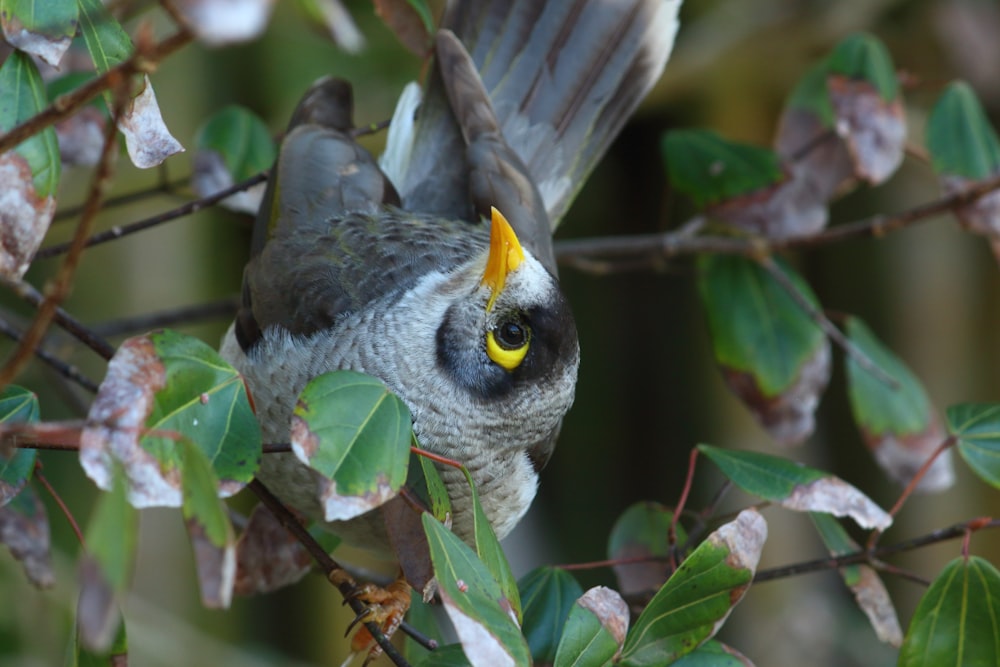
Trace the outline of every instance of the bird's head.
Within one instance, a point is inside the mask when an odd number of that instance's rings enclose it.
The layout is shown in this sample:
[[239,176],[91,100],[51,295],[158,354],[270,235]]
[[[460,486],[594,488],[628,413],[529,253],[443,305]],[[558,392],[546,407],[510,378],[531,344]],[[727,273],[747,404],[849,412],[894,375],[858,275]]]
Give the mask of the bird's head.
[[448,282],[459,294],[449,303],[436,333],[436,356],[438,366],[453,383],[472,396],[485,412],[503,413],[504,420],[519,417],[534,431],[555,429],[572,402],[579,358],[576,327],[567,301],[559,288],[556,278],[520,244],[514,231],[500,212],[493,208],[488,250],[455,273]]

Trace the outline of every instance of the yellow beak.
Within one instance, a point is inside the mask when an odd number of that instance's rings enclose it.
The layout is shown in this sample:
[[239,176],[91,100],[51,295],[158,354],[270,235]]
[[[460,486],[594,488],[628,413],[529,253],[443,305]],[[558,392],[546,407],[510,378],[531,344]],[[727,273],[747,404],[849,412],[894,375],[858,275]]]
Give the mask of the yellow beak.
[[491,310],[498,296],[503,289],[507,275],[516,269],[524,260],[524,252],[513,229],[505,218],[494,206],[492,210],[490,247],[485,271],[481,283],[490,287],[491,293],[486,310]]

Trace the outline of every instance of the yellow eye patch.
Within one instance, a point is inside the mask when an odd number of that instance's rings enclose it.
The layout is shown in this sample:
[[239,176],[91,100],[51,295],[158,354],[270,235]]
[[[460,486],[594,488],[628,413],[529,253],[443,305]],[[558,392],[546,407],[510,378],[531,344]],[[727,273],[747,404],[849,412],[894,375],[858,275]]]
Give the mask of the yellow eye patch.
[[518,367],[526,356],[530,342],[530,332],[527,327],[513,322],[507,322],[494,329],[487,332],[486,337],[486,351],[492,361],[508,371],[512,371]]

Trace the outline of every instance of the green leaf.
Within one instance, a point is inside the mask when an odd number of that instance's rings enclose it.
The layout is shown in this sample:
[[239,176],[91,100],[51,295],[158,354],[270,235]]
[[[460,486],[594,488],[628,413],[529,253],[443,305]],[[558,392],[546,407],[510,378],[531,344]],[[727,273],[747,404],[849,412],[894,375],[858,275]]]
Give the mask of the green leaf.
[[80,28],[88,51],[98,73],[102,74],[126,60],[131,56],[133,49],[132,41],[118,22],[100,0],[79,0],[79,10]]
[[504,606],[505,597],[499,585],[471,548],[426,512],[422,517],[442,601],[470,662],[477,665],[518,666],[531,664],[530,651],[515,621],[512,611]]
[[[29,119],[45,108],[47,104],[44,85],[36,66],[26,54],[16,51],[9,55],[0,69],[0,91],[4,91],[0,98],[0,133],[6,132]],[[48,127],[17,145],[14,151],[24,158],[31,172],[34,189],[39,199],[55,195],[59,185],[61,165],[57,138],[53,128]]]
[[829,72],[846,76],[853,79],[867,81],[873,85],[885,101],[889,102],[895,100],[899,94],[899,83],[891,57],[883,43],[874,36],[864,33],[858,33],[848,37],[838,44],[827,60]]
[[[610,533],[607,551],[608,558],[613,561],[627,561],[633,559],[649,559],[634,563],[620,563],[613,566],[619,585],[619,589],[624,595],[636,594],[658,589],[667,578],[667,557],[670,553],[669,530],[674,513],[659,503],[640,501],[630,506],[616,521]],[[678,546],[684,545],[688,539],[682,525],[675,526]]]
[[236,572],[236,541],[226,506],[217,495],[218,481],[209,462],[200,448],[187,440],[181,440],[179,444],[182,463],[182,488],[183,500],[182,511],[189,536],[192,543],[203,604],[210,608],[227,608],[230,604]]
[[745,510],[736,519],[711,534],[681,565],[647,605],[626,638],[620,664],[630,667],[666,665],[692,651],[716,633],[751,583],[767,533],[766,524],[757,511]]
[[960,454],[973,471],[988,483],[996,488],[1000,488],[1000,404],[960,404],[948,408],[946,417],[950,434],[955,437]]
[[[147,335],[165,371],[164,386],[156,392],[153,408],[146,421],[148,431],[178,434],[196,444],[207,457],[216,476],[224,483],[240,487],[251,480],[259,465],[261,446],[261,435],[241,375],[211,347],[196,338],[168,330]],[[180,457],[175,436],[158,437],[152,433],[142,438],[142,446],[169,468],[179,466]]]
[[666,134],[662,143],[662,151],[667,165],[671,183],[675,189],[688,195],[701,207],[708,206],[758,191],[781,182],[785,177],[779,157],[769,149],[728,141],[712,131],[700,130],[675,130]]
[[952,560],[934,581],[917,606],[899,655],[898,667],[948,667],[991,666],[1000,664],[1000,572],[986,560],[974,556]]
[[876,376],[848,356],[846,362],[849,397],[855,420],[865,433],[877,436],[884,434],[904,435],[920,433],[929,427],[931,419],[931,405],[920,382],[898,357],[882,344],[862,321],[855,317],[848,317],[846,323],[846,330],[850,341],[898,386],[892,387],[882,378]]
[[753,665],[746,657],[727,646],[715,640],[710,640],[692,652],[671,663],[671,667],[753,667]]
[[[15,449],[13,455],[8,458],[0,454],[0,507],[4,506],[22,491],[33,473],[37,452],[33,449]],[[0,423],[12,423],[37,422],[39,418],[39,406],[37,396],[32,392],[19,386],[9,385],[0,392]]]
[[452,644],[448,645],[444,645],[426,654],[422,660],[414,663],[414,667],[472,667],[460,644]]
[[517,580],[514,578],[505,554],[486,515],[469,471],[463,465],[462,470],[470,487],[474,521],[474,535],[477,554],[492,576],[498,583],[504,596],[502,603],[509,606],[520,624],[522,618],[522,609]]
[[215,151],[221,156],[234,182],[242,181],[268,168],[273,164],[276,154],[275,144],[265,123],[255,114],[246,108],[236,105],[231,105],[217,112],[206,121],[198,131],[196,142],[198,149]]
[[405,404],[378,379],[351,371],[337,371],[318,376],[308,383],[300,395],[292,419],[292,448],[298,458],[324,476],[330,482],[321,492],[327,521],[349,519],[382,504],[397,493],[406,479],[412,427],[410,414]]
[[983,179],[1000,172],[1000,142],[973,89],[966,82],[958,81],[949,85],[938,99],[927,120],[926,141],[935,172],[944,176],[957,176],[977,180]]
[[523,619],[522,630],[530,648],[535,663],[548,663],[554,660],[564,625],[575,600],[583,594],[583,589],[570,573],[562,569],[551,567],[541,567],[533,570],[519,580],[518,585],[520,596],[523,603]]
[[554,667],[592,667],[610,665],[622,646],[627,629],[629,617],[628,606],[618,593],[605,587],[596,587],[589,590],[572,605],[562,633],[554,661]]
[[446,488],[438,470],[431,459],[413,452],[410,457],[409,470],[407,477],[407,486],[424,504],[430,511],[432,515],[440,521],[445,522],[452,511],[451,502]]
[[813,113],[824,128],[831,128],[835,121],[835,115],[827,86],[827,79],[829,75],[828,63],[824,60],[813,66],[798,82],[789,97],[786,106],[791,109],[798,109]]
[[14,47],[29,54],[38,56],[54,67],[58,66],[76,31],[78,11],[76,0],[0,0],[0,23],[3,27],[4,37]]
[[[733,255],[706,255],[699,261],[699,289],[707,314],[716,360],[723,368],[751,374],[764,397],[778,396],[795,383],[803,367],[826,342],[824,334],[789,294],[767,271],[754,261]],[[814,306],[819,307],[818,301],[806,282],[783,263],[781,268],[803,296]]]
[[119,602],[128,586],[136,549],[138,520],[137,511],[128,504],[125,479],[120,469],[115,470],[110,491],[99,496],[85,536],[88,550],[80,560],[80,595],[77,615],[78,629],[82,643],[89,651],[105,652],[110,648],[120,625]]
[[797,511],[815,511],[831,513],[837,516],[849,516],[863,527],[885,529],[892,523],[891,517],[857,489],[831,474],[781,458],[755,452],[727,450],[702,444],[696,448],[714,462],[732,482],[745,491]]

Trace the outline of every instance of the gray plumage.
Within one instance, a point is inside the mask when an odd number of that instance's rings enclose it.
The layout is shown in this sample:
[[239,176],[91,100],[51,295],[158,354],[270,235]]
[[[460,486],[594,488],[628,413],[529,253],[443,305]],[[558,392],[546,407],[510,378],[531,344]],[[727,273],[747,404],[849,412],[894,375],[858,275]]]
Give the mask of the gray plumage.
[[[471,470],[489,519],[501,537],[516,524],[534,497],[539,471],[550,456],[563,417],[572,402],[579,356],[575,325],[556,278],[550,235],[581,183],[660,72],[672,44],[678,0],[583,0],[554,3],[482,1],[452,3],[447,12],[436,41],[436,66],[423,99],[412,87],[405,93],[395,115],[382,167],[351,138],[350,86],[330,79],[315,85],[296,109],[261,207],[244,282],[243,305],[221,351],[247,378],[267,441],[286,441],[295,398],[310,378],[332,369],[353,369],[379,377],[409,405],[418,437],[424,447],[463,462]],[[314,474],[290,455],[268,455],[258,476],[287,503],[315,518],[322,516]],[[488,216],[491,205],[506,215],[525,250],[525,257],[495,297],[483,279],[490,242]],[[330,527],[361,546],[385,547],[385,536],[376,512]],[[487,352],[486,338],[510,330],[528,336],[524,360],[506,368]],[[454,505],[454,530],[464,539],[472,537],[467,485],[458,473],[446,468],[442,472]]]

